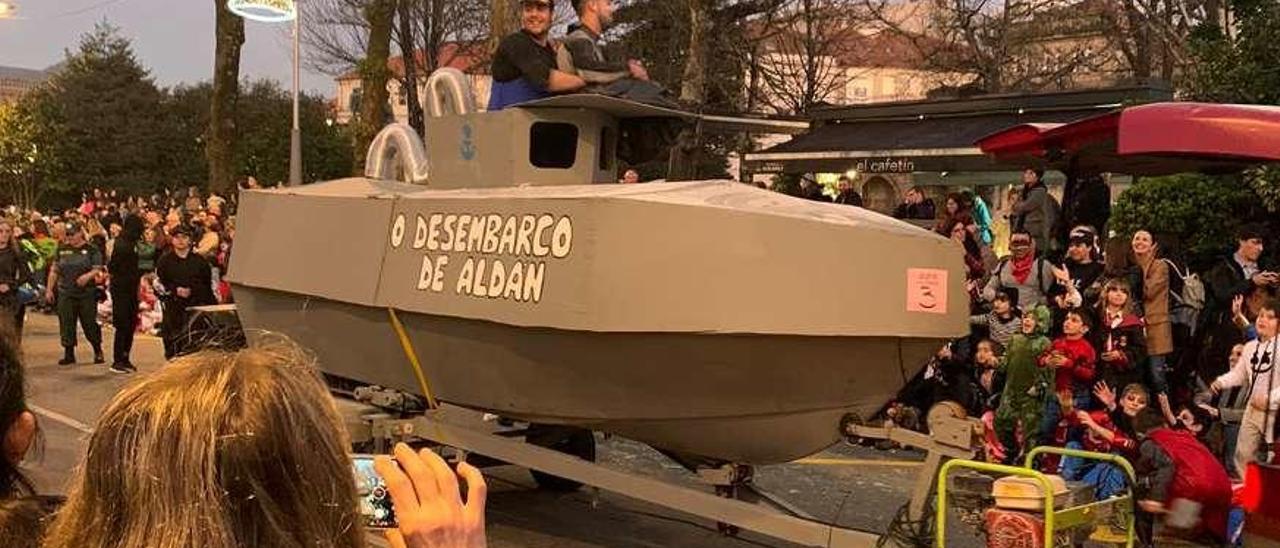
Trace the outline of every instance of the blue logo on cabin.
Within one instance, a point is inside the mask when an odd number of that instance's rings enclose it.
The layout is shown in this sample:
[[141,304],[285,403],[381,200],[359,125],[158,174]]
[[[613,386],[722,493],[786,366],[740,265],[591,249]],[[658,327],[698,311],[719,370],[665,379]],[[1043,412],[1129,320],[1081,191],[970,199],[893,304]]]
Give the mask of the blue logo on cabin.
[[460,154],[463,159],[469,161],[475,157],[476,150],[472,140],[472,135],[473,131],[470,124],[466,123],[461,127],[462,137],[460,145]]

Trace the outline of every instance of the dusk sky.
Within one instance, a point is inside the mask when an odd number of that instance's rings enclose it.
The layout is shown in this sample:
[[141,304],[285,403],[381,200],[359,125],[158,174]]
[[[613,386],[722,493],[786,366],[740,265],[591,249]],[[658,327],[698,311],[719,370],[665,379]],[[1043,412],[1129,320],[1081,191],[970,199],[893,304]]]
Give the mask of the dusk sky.
[[[65,49],[75,49],[81,35],[92,30],[96,23],[105,20],[120,28],[121,34],[131,40],[139,61],[150,70],[157,83],[162,86],[197,82],[210,79],[212,74],[214,39],[214,3],[208,0],[9,0],[17,5],[17,19],[0,21],[0,65],[42,69],[62,61]],[[289,24],[265,24],[249,21],[246,25],[246,42],[242,51],[241,77],[276,79],[287,89],[291,84],[291,52]],[[328,75],[308,72],[304,66],[302,74],[302,89],[332,97],[336,86]]]

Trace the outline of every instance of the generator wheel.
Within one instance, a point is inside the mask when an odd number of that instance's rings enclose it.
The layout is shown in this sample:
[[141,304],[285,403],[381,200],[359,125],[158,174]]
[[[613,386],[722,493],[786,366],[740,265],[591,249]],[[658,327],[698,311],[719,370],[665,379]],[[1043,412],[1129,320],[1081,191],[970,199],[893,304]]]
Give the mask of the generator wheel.
[[[592,431],[575,427],[537,424],[530,424],[526,438],[526,442],[580,458],[589,462],[596,462],[596,448],[594,435]],[[558,492],[571,492],[583,487],[579,482],[535,470],[530,470],[531,475],[540,488]]]

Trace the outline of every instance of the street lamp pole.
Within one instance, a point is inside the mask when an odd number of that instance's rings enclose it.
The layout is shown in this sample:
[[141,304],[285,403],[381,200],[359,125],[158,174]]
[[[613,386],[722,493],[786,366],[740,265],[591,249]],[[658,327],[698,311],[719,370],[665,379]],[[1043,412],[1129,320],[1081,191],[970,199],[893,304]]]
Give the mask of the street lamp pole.
[[[263,22],[282,22],[292,19],[293,25],[293,78],[292,101],[292,123],[290,137],[290,158],[288,186],[296,186],[302,184],[302,167],[301,140],[299,114],[300,64],[300,12],[298,8],[298,0],[227,0],[227,7],[229,11],[247,19]],[[7,0],[0,0],[1,4]]]
[[289,186],[297,186],[302,184],[302,154],[299,115],[300,58],[300,11],[295,4],[296,13],[293,22],[293,77],[292,110],[292,124],[290,144],[290,165]]

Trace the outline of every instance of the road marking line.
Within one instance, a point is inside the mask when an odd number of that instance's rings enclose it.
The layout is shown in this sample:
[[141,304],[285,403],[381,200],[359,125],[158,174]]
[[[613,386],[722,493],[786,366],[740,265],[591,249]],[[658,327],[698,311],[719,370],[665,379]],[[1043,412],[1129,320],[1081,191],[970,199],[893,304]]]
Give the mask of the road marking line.
[[90,434],[93,432],[92,428],[85,424],[72,418],[30,403],[26,406],[35,413],[46,417],[54,421],[70,427],[83,433]]
[[793,462],[797,464],[819,465],[842,466],[877,466],[900,467],[910,467],[921,466],[924,462],[904,460],[851,459],[816,458],[805,458]]

